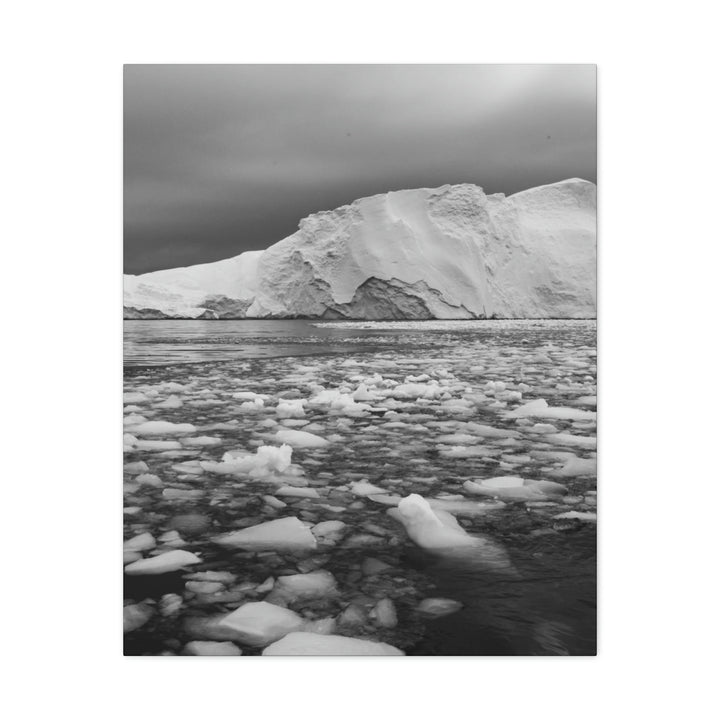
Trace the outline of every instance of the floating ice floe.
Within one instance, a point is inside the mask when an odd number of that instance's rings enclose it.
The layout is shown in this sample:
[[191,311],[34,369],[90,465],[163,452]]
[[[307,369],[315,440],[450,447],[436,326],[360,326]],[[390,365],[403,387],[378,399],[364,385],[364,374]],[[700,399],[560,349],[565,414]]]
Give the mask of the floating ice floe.
[[135,461],[137,462],[126,463],[123,468],[125,473],[133,475],[140,475],[148,472],[149,468],[147,464],[143,461]]
[[556,433],[546,435],[544,440],[555,444],[569,446],[575,446],[590,449],[595,449],[597,445],[597,438],[589,436],[576,435],[568,433]]
[[284,502],[273,496],[269,495],[262,496],[264,502],[272,508],[277,509],[281,509],[287,506],[287,503]]
[[316,448],[325,447],[330,444],[328,440],[312,433],[305,431],[288,429],[278,430],[275,437],[278,442],[286,444],[296,448]]
[[255,398],[257,399],[247,401],[240,404],[238,408],[239,411],[245,413],[255,413],[264,411],[264,401],[260,398]]
[[491,448],[479,446],[471,446],[457,445],[459,446],[447,447],[441,447],[439,450],[439,454],[444,457],[463,459],[461,458],[484,457],[492,456],[496,452]]
[[156,547],[156,540],[149,531],[135,536],[123,542],[123,551],[134,551],[141,552],[153,549]]
[[270,446],[259,446],[254,454],[244,451],[230,451],[225,453],[220,463],[209,461],[199,461],[200,467],[204,470],[219,474],[233,474],[257,476],[263,476],[268,474],[285,472],[291,466],[292,449],[289,445],[285,444],[280,447]]
[[222,583],[210,581],[188,581],[185,585],[185,589],[190,592],[197,594],[211,594],[222,591],[225,587]]
[[360,655],[379,656],[403,656],[404,652],[395,647],[385,643],[336,635],[326,635],[304,632],[290,632],[282,639],[272,644],[263,651],[263,656],[297,656],[301,655],[322,656],[356,656]]
[[388,598],[383,598],[377,602],[368,615],[378,626],[388,628],[393,628],[397,626],[398,622],[397,614],[394,603]]
[[282,486],[273,492],[275,495],[283,497],[317,498],[320,497],[318,493],[314,488],[304,487]]
[[312,572],[281,576],[276,579],[273,589],[267,599],[271,602],[283,601],[290,603],[302,599],[308,599],[326,597],[336,592],[337,588],[336,580],[330,572],[322,570]]
[[[308,404],[312,406],[328,406],[329,410],[331,414],[353,416],[355,417],[362,416],[375,409],[367,403],[360,402],[356,402],[352,394],[336,389],[326,389],[322,388],[319,393],[308,400]],[[378,410],[384,410],[384,408]]]
[[356,390],[352,394],[353,400],[357,402],[373,402],[382,399],[383,395],[379,394],[380,393],[370,391],[365,383],[361,382]]
[[553,519],[557,520],[566,519],[575,519],[595,523],[597,522],[597,514],[590,512],[570,511],[553,516]]
[[477,502],[465,499],[428,498],[427,502],[434,511],[441,511],[455,515],[459,515],[471,517],[484,515],[489,512],[502,509],[506,506],[504,502],[493,502],[489,503]]
[[338,520],[331,520],[318,523],[310,529],[315,538],[322,543],[336,543],[341,539],[346,529],[346,523]]
[[304,406],[306,401],[302,399],[283,399],[278,404],[276,408],[276,413],[279,418],[303,418],[305,414]]
[[153,405],[155,408],[162,409],[177,409],[183,406],[183,400],[177,396],[170,396],[165,400],[161,402]]
[[424,498],[416,494],[411,494],[400,501],[397,508],[388,512],[403,524],[409,537],[419,546],[428,550],[440,550],[448,548],[478,546],[478,540],[468,535],[458,524],[453,516],[441,511],[435,512]]
[[213,542],[222,546],[250,550],[283,550],[294,551],[313,550],[318,546],[315,537],[309,529],[296,517],[286,517],[228,533],[213,538]]
[[171,440],[137,440],[134,445],[134,449],[137,451],[154,451],[177,450],[181,449],[182,446],[179,442]]
[[403,383],[393,388],[391,393],[391,397],[401,400],[416,400],[420,399],[433,400],[440,398],[447,393],[446,388],[440,385],[437,380],[431,380],[427,383],[407,382]]
[[596,458],[583,458],[573,457],[568,460],[556,474],[561,477],[595,476],[597,472],[597,462]]
[[362,481],[352,482],[350,485],[350,490],[354,495],[363,496],[378,495],[388,493],[388,490],[378,487],[364,480]]
[[174,423],[166,421],[148,421],[131,427],[134,435],[159,435],[186,434],[196,432],[196,427],[188,423]]
[[154,609],[149,605],[143,602],[135,604],[128,605],[123,608],[123,632],[128,633],[140,628],[150,620],[154,613]]
[[455,600],[443,598],[426,598],[420,602],[416,609],[419,613],[428,617],[435,618],[442,617],[456,612],[462,608],[462,603]]
[[243,391],[231,394],[234,399],[249,401],[254,402],[255,400],[259,400],[263,403],[269,399],[269,395],[261,394],[249,391]]
[[233,634],[239,641],[252,646],[261,647],[269,644],[302,627],[305,623],[304,618],[291,610],[266,602],[248,602],[219,621],[218,627],[232,630]]
[[162,574],[179,570],[191,565],[201,563],[201,559],[194,554],[190,552],[182,550],[174,550],[149,558],[139,560],[125,567],[125,573],[129,575],[149,575]]
[[514,418],[527,417],[538,417],[571,420],[596,419],[596,412],[566,407],[550,407],[545,399],[537,399],[523,405],[508,413],[508,417]]
[[242,655],[242,650],[233,643],[229,641],[191,641],[185,645],[182,651],[182,655],[199,656],[238,656]]
[[545,499],[549,496],[565,494],[568,490],[561,484],[543,480],[539,481],[513,476],[504,476],[476,481],[467,481],[462,485],[466,491],[476,494],[511,501],[520,501]]

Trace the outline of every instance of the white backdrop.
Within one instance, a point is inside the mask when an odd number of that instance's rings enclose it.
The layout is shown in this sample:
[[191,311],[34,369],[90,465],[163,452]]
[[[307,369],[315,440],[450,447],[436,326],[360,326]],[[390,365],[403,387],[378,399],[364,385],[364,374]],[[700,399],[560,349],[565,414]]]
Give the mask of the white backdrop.
[[[136,718],[274,717],[499,717],[508,718],[709,717],[715,705],[711,672],[717,645],[716,545],[718,416],[716,319],[718,123],[716,25],[706,2],[514,2],[489,4],[464,2],[268,2],[262,11],[240,2],[83,2],[16,3],[5,8],[2,55],[3,301],[5,327],[3,509],[3,643],[8,717]],[[123,62],[578,62],[599,64],[600,334],[600,638],[598,658],[479,658],[338,659],[122,658],[120,622],[121,457],[122,71]]]

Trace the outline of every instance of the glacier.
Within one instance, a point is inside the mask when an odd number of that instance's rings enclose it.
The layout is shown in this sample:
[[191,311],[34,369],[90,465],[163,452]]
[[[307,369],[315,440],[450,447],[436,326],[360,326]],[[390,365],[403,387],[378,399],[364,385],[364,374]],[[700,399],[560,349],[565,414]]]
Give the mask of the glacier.
[[211,319],[236,318],[304,318],[330,320],[409,320],[497,318],[594,318],[596,314],[596,185],[581,179],[570,179],[509,195],[487,194],[478,186],[468,184],[395,191],[364,198],[334,210],[316,213],[300,221],[298,231],[263,251],[249,251],[221,261],[124,277],[124,316],[128,319],[179,318]]

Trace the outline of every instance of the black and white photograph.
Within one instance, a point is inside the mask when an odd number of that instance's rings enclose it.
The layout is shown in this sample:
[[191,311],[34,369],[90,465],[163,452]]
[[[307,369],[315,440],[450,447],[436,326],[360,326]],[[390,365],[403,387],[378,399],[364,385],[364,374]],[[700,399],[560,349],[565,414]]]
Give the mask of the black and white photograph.
[[231,1],[37,2],[7,6],[3,45],[3,214],[3,589],[4,715],[14,718],[213,720],[237,715],[270,720],[382,720],[684,718],[716,718],[716,518],[719,496],[714,453],[718,423],[716,257],[718,125],[716,24],[707,3],[584,6],[570,0],[435,4],[372,0],[351,6],[320,0],[263,4]]
[[593,655],[596,649],[596,67],[588,65],[127,66],[124,71],[124,626],[126,655]]

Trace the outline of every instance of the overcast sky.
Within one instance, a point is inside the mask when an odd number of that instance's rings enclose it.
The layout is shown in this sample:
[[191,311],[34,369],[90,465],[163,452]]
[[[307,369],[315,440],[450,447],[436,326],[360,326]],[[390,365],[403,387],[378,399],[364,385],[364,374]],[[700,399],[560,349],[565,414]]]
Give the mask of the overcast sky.
[[223,259],[250,249],[262,249],[295,232],[299,220],[313,212],[332,209],[360,197],[400,189],[468,182],[480,185],[488,192],[513,192],[573,176],[596,182],[596,67],[587,65],[362,66],[322,65],[128,65],[124,74],[124,204],[125,272],[137,273]]

